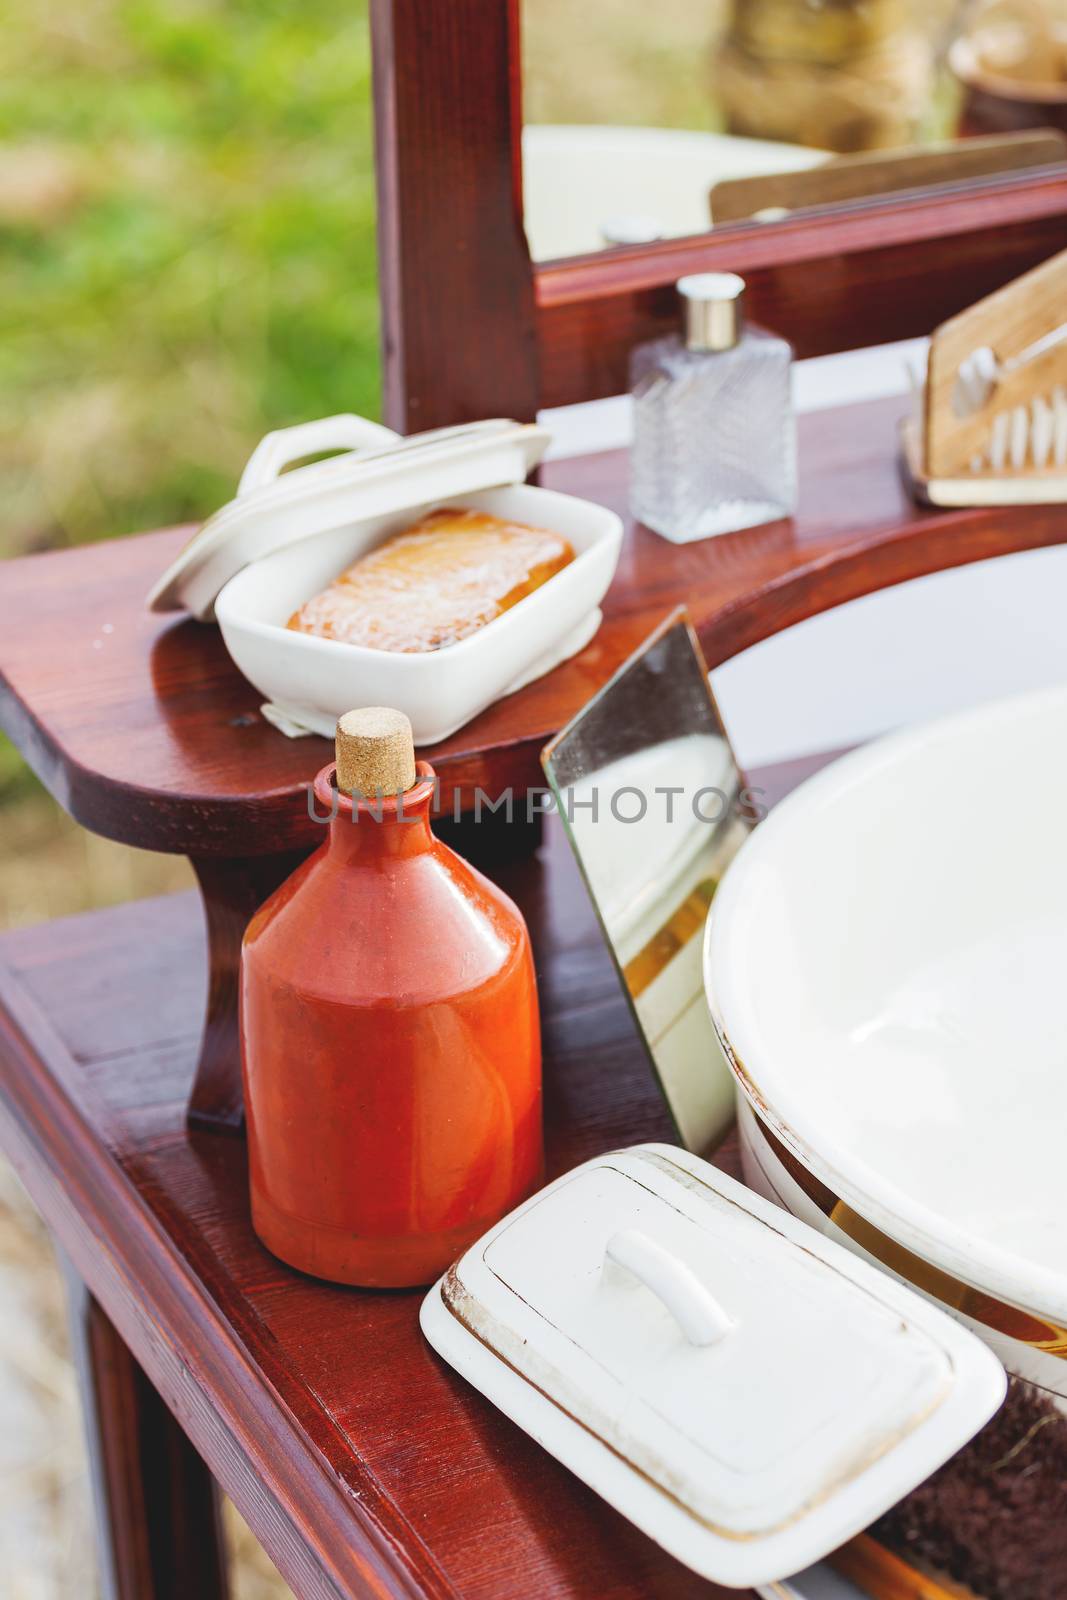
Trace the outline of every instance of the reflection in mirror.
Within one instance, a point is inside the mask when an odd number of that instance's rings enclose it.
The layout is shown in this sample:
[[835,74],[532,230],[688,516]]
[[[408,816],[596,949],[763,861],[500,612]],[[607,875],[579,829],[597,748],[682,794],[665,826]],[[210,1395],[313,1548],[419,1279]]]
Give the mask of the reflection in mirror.
[[744,805],[749,801],[709,687],[706,668],[684,613],[676,612],[545,750],[545,770],[639,1028],[682,1142],[691,1150],[707,1151],[722,1135],[733,1120],[733,1083],[713,1030],[704,996],[702,967],[703,927],[718,881],[752,825]]
[[873,196],[966,181],[1062,161],[1067,155],[1067,0],[659,0],[652,8],[615,0],[579,7],[570,0],[524,0],[523,11],[525,225],[533,257],[543,259],[687,234],[747,218],[768,221],[807,207],[856,203]]

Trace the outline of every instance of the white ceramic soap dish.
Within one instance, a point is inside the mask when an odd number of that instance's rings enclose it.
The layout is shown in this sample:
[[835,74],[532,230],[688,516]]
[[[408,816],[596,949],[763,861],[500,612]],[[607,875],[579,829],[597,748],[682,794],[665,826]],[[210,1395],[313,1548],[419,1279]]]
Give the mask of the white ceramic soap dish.
[[[525,483],[548,443],[547,430],[499,419],[402,439],[360,417],[342,416],[269,435],[250,459],[235,499],[210,520],[148,595],[153,610],[187,609],[202,620],[217,619],[230,656],[269,704],[269,719],[288,733],[311,731],[331,736],[338,716],[354,706],[384,704],[407,712],[418,744],[437,743],[503,696],[541,676],[587,644],[601,622],[600,604],[614,574],[622,538],[622,521],[606,507]],[[574,547],[575,558],[540,587],[470,636],[437,651],[404,653],[371,649],[290,630],[285,625],[292,613],[361,555],[426,512],[442,505],[467,507],[562,533]],[[282,473],[289,462],[331,447],[347,453]]]

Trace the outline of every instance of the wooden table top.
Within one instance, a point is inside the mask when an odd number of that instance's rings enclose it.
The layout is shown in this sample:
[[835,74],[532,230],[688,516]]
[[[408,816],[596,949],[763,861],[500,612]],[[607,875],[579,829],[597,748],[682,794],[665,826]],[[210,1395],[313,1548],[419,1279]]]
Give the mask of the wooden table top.
[[[245,1143],[232,1137],[188,1132],[183,1119],[202,1012],[206,969],[200,908],[192,895],[138,903],[7,934],[0,941],[0,1139],[81,1276],[300,1597],[396,1596],[618,1600],[708,1600],[721,1591],[692,1575],[611,1510],[446,1367],[423,1341],[417,1323],[420,1292],[371,1293],[326,1286],[281,1266],[254,1239],[247,1212]],[[534,937],[545,1030],[546,1130],[551,1170],[557,1173],[604,1149],[673,1135],[567,845],[553,824],[542,851],[504,868],[499,877],[523,905]],[[810,764],[795,764],[759,779],[770,795],[792,784]]]
[[[317,844],[314,826],[293,799],[328,756],[325,740],[287,740],[258,716],[259,695],[232,666],[216,628],[144,611],[143,596],[190,531],[176,530],[14,561],[0,568],[0,721],[65,808],[91,830],[143,847],[209,856],[262,854]],[[711,666],[792,622],[862,593],[927,571],[1067,539],[1067,514],[1059,507],[931,512],[916,509],[901,486],[896,459],[897,425],[904,403],[893,399],[800,418],[801,498],[797,518],[686,546],[676,546],[629,524],[617,574],[604,606],[605,622],[588,648],[553,672],[497,704],[426,755],[440,772],[446,807],[451,786],[522,789],[541,782],[539,751],[680,601],[687,602]],[[549,463],[543,483],[626,511],[627,467],[623,452]]]

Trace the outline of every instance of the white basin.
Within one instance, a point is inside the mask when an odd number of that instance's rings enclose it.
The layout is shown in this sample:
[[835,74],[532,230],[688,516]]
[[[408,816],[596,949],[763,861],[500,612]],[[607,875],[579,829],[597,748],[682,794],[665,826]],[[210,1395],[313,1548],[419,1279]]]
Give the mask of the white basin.
[[[923,1284],[981,1321],[985,1295],[1047,1323],[1047,1337],[1026,1339],[1052,1355],[1067,1349],[1067,1026],[1067,687],[1006,700],[883,739],[836,762],[789,796],[753,833],[729,868],[712,907],[705,946],[705,978],[712,1015],[756,1122],[830,1192],[827,1217],[855,1212],[876,1230],[947,1276]],[[1056,1359],[1057,1389],[1067,1390],[1067,1361]],[[980,1293],[954,1297],[944,1284],[957,1281]]]

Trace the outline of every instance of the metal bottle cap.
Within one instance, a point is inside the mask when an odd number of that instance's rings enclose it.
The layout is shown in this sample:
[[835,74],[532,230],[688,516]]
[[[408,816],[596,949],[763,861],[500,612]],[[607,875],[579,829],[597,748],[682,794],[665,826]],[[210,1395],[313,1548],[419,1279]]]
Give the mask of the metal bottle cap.
[[740,276],[730,273],[708,273],[685,276],[678,281],[676,286],[685,303],[685,335],[687,347],[693,350],[722,351],[737,345],[743,326],[743,297],[746,284]]

